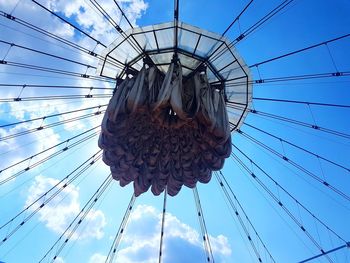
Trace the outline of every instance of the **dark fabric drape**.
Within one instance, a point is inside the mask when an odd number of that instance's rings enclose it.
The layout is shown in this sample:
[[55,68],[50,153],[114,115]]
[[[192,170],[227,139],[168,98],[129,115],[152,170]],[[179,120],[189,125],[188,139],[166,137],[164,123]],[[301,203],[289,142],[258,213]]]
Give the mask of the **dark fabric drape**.
[[102,130],[99,140],[99,146],[103,151],[103,160],[110,168],[114,179],[124,186],[133,181],[135,195],[137,196],[151,188],[152,194],[158,195],[167,187],[168,193],[173,196],[177,194],[183,185],[193,188],[197,182],[206,183],[210,181],[212,172],[223,168],[224,160],[231,154],[231,141],[228,118],[223,94],[211,87],[205,74],[197,73],[189,80],[183,83],[181,65],[178,61],[171,64],[166,75],[161,74],[155,67],[144,66],[137,76],[125,79],[117,89],[110,101],[102,123]]

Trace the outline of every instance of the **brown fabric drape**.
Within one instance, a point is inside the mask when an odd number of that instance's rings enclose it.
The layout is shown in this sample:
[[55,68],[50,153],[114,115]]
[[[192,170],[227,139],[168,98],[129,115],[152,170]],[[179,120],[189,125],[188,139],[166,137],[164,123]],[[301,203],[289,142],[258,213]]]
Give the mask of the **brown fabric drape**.
[[193,188],[197,182],[206,183],[210,182],[212,171],[222,169],[225,159],[231,154],[231,141],[229,123],[223,93],[212,88],[208,82],[206,75],[202,73],[197,73],[189,80],[183,82],[181,65],[178,61],[171,64],[166,75],[161,74],[155,67],[144,66],[137,76],[125,79],[117,89],[109,104],[102,123],[102,130],[99,140],[99,146],[103,151],[103,160],[110,168],[114,179],[124,186],[133,181],[135,195],[137,196],[151,188],[152,194],[158,195],[167,187],[168,193],[173,196],[177,194],[183,185]]

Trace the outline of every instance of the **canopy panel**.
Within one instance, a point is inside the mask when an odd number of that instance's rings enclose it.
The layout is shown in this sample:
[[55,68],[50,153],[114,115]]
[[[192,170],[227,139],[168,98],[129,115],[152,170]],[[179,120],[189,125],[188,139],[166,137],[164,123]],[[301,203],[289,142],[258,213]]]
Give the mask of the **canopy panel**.
[[251,74],[249,69],[235,49],[225,37],[181,22],[178,23],[178,30],[177,32],[178,44],[174,45],[175,27],[173,22],[169,22],[160,24],[138,28],[129,29],[124,35],[119,37],[107,48],[101,53],[105,60],[100,62],[97,71],[99,75],[115,79],[126,79],[127,69],[135,71],[140,71],[143,66],[143,59],[148,58],[161,72],[166,73],[173,58],[173,54],[176,52],[182,67],[182,74],[185,79],[198,70],[201,65],[206,66],[206,75],[210,84],[215,88],[224,90],[226,101],[237,105],[237,108],[233,114],[229,114],[229,118],[232,130],[239,128],[245,116],[251,100],[252,89],[251,82]]

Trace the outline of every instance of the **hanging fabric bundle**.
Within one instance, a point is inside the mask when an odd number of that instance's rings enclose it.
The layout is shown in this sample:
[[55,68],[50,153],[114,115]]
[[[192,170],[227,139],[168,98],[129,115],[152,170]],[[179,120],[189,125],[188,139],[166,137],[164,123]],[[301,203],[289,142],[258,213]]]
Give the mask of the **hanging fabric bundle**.
[[223,168],[224,160],[231,154],[231,141],[229,124],[223,92],[212,89],[204,72],[199,72],[189,79],[183,82],[181,65],[179,60],[173,60],[165,76],[155,67],[144,66],[137,75],[131,78],[126,78],[119,86],[110,101],[102,123],[102,130],[99,140],[99,146],[103,151],[103,160],[110,168],[114,179],[124,186],[133,181],[135,195],[137,196],[147,191],[151,187],[152,194],[159,195],[167,187],[168,194],[172,196],[177,194],[183,185],[193,188],[197,182],[206,183],[210,181],[212,172]]

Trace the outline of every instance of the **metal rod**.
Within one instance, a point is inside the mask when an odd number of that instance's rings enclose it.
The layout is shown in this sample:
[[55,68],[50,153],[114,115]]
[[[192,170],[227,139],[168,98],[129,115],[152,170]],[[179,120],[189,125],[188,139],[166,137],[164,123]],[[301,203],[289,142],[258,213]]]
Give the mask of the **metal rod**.
[[321,42],[307,47],[290,52],[273,58],[253,64],[254,65],[249,66],[249,68],[251,68],[277,60],[286,57],[299,53],[315,48],[323,45],[337,41],[345,38],[350,37],[350,33],[338,37]]
[[214,259],[208,233],[205,221],[203,212],[200,201],[199,194],[196,186],[195,188],[194,186],[193,191],[194,197],[196,206],[197,214],[201,230],[203,240],[203,244],[206,256],[206,261],[208,262],[212,262],[214,263]]
[[348,244],[343,245],[325,252],[318,255],[314,256],[310,258],[299,262],[300,263],[308,262],[314,259],[318,258],[322,256],[326,256],[325,255],[336,251],[344,248],[350,248],[350,242],[346,243]]
[[239,14],[231,23],[222,34],[223,37],[230,29],[234,24],[234,23],[238,21],[239,19],[248,8],[252,3],[255,0],[250,0],[250,1]]
[[133,193],[132,196],[126,211],[123,218],[116,235],[109,252],[107,257],[105,261],[105,263],[110,262],[108,263],[112,263],[118,249],[122,236],[122,235],[124,232],[132,211],[136,198],[136,197]]
[[336,104],[329,103],[311,102],[305,101],[289,100],[283,99],[269,98],[257,97],[253,97],[254,100],[266,101],[275,102],[281,102],[299,104],[303,104],[321,106],[335,107],[346,108],[350,108],[350,105]]
[[166,208],[167,192],[167,188],[165,188],[164,193],[163,207],[162,216],[161,232],[160,239],[159,256],[159,261],[157,262],[161,263],[162,261],[162,256],[163,240],[164,232],[165,218]]
[[107,48],[107,46],[102,43],[98,40],[90,35],[86,32],[76,26],[70,22],[66,19],[46,7],[38,2],[34,0],[32,0],[32,2],[39,6],[43,9],[50,13],[56,17],[61,20],[65,23],[69,25],[81,33],[93,40],[98,44],[102,45],[103,47]]
[[179,0],[174,0],[174,55],[177,56],[178,40],[178,27],[179,9]]

